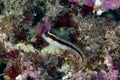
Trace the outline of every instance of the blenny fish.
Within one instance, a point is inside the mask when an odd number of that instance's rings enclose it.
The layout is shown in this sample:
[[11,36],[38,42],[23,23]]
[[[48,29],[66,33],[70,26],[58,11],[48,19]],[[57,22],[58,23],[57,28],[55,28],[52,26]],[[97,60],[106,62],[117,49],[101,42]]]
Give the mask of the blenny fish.
[[80,71],[84,70],[87,62],[87,60],[85,56],[81,50],[79,49],[81,48],[79,48],[73,44],[68,41],[58,37],[52,33],[50,32],[51,28],[51,26],[44,21],[40,23],[36,29],[36,31],[37,35],[41,36],[45,41],[49,43],[49,45],[56,46],[54,47],[60,48],[66,50],[72,51],[72,52],[77,58],[81,58],[83,62],[82,62],[84,66]]

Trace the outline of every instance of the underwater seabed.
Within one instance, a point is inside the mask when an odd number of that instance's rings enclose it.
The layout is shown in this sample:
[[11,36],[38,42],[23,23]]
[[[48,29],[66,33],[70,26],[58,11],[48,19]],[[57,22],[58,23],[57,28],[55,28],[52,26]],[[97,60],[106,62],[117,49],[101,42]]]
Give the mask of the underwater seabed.
[[120,4],[120,0],[16,0],[0,0],[0,80],[120,80]]

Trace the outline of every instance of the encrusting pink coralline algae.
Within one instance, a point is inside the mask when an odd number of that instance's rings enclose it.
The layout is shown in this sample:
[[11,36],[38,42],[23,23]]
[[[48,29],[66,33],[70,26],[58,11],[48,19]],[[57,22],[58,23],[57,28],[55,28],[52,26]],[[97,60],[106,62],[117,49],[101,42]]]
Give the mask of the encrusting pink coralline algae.
[[[120,8],[120,0],[101,0],[101,8],[106,10],[111,9],[113,10],[116,9]],[[83,0],[84,4],[89,6],[93,6],[95,2],[95,0]],[[97,3],[97,0],[96,1]]]
[[102,0],[102,8],[107,10],[108,9],[112,9],[112,10],[120,8],[120,0]]

